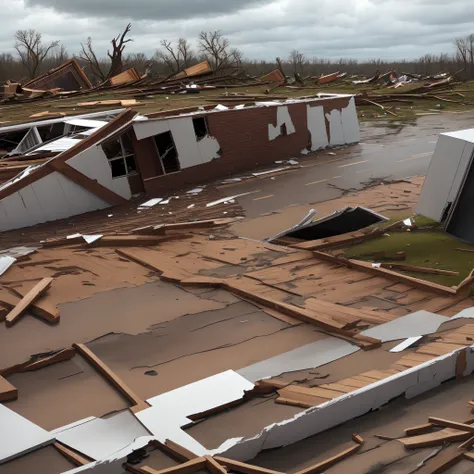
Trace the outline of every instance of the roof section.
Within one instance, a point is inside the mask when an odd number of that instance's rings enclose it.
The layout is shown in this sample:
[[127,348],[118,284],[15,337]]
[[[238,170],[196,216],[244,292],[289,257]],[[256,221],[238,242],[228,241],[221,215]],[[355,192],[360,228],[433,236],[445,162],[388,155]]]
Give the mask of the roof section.
[[24,84],[23,87],[37,89],[49,89],[60,88],[66,91],[69,91],[83,89],[91,89],[93,86],[75,59],[71,59],[58,67]]

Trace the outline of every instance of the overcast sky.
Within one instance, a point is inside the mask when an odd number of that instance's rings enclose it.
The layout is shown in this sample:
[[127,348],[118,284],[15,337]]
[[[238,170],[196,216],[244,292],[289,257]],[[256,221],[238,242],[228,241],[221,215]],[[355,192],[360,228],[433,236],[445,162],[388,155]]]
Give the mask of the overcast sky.
[[277,56],[286,57],[292,48],[299,49],[308,57],[372,59],[411,59],[430,53],[454,52],[453,38],[474,33],[474,0],[163,0],[8,0],[2,3],[0,38],[0,52],[13,52],[13,34],[18,29],[34,28],[43,33],[45,40],[60,40],[71,54],[77,52],[81,42],[91,36],[99,54],[104,56],[111,38],[121,32],[127,23],[131,22],[133,43],[128,44],[126,51],[152,53],[158,48],[160,39],[174,40],[181,37],[194,41],[201,30],[219,30],[250,59],[273,59]]

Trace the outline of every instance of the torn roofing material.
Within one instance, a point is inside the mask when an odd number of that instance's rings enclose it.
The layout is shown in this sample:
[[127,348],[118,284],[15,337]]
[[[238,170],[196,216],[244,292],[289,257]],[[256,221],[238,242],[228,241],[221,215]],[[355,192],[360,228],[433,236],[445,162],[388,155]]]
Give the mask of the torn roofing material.
[[343,340],[332,337],[328,338],[311,343],[239,370],[236,372],[252,382],[280,375],[284,373],[319,367],[354,353],[360,348]]
[[307,216],[298,224],[292,228],[285,231],[270,239],[270,241],[283,237],[287,237],[305,240],[316,240],[343,234],[365,228],[375,224],[387,221],[387,218],[368,209],[358,206],[356,207],[347,207],[320,219],[315,220],[311,217]]

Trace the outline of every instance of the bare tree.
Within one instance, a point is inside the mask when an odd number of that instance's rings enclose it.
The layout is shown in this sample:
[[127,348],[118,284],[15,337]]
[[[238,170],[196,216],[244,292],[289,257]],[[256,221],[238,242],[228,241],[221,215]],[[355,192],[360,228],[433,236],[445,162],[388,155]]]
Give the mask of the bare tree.
[[223,37],[220,31],[208,32],[202,31],[199,36],[199,44],[201,52],[204,54],[210,63],[214,73],[227,69],[240,67],[242,60],[242,53],[237,49],[230,49],[230,44],[227,38]]
[[162,49],[157,51],[155,55],[157,59],[162,61],[173,74],[177,74],[191,65],[190,63],[194,61],[195,59],[190,43],[184,38],[179,38],[175,46],[173,46],[172,42],[165,39],[160,42]]
[[86,44],[81,43],[82,52],[79,54],[79,58],[86,62],[94,76],[101,81],[106,81],[106,75],[103,70],[99,61],[94,51],[92,44],[92,38],[88,37]]
[[289,59],[289,61],[293,68],[293,72],[294,74],[298,73],[302,74],[304,70],[304,66],[307,61],[305,55],[298,50],[294,49],[290,52]]
[[135,53],[133,54],[129,54],[124,60],[124,66],[128,68],[134,67],[141,73],[148,73],[152,64],[154,62],[143,53]]
[[53,41],[48,45],[44,45],[42,41],[42,34],[33,29],[27,30],[19,30],[15,33],[14,37],[16,41],[14,46],[22,63],[27,70],[30,79],[35,78],[40,67],[51,51],[58,46],[59,41]]
[[123,33],[115,38],[111,41],[112,47],[113,47],[112,54],[107,50],[107,54],[111,61],[111,65],[108,73],[105,79],[108,79],[120,73],[122,69],[123,65],[122,56],[127,43],[128,43],[134,40],[130,39],[125,39],[126,35],[130,32],[132,24],[130,22],[126,27]]

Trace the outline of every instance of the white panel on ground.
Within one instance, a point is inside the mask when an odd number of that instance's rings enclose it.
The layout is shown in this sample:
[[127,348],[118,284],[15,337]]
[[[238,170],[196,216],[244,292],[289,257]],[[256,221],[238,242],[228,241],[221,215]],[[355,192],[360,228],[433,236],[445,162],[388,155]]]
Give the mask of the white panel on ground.
[[11,266],[16,260],[16,258],[9,256],[0,256],[0,276],[4,274]]
[[244,368],[237,371],[238,374],[253,382],[266,378],[277,376],[283,373],[319,367],[358,351],[359,347],[353,345],[343,340],[332,337],[331,337],[311,343]]
[[341,145],[345,143],[344,141],[344,137],[342,121],[342,116],[341,111],[337,109],[333,109],[330,113],[325,113],[326,117],[330,124],[330,133],[329,142],[331,146]]
[[414,336],[416,337],[411,337],[407,339],[390,350],[389,352],[393,353],[397,353],[401,352],[410,347],[419,341],[424,336]]
[[342,113],[341,113],[344,139],[344,143],[349,144],[360,143],[360,131],[359,124],[355,102],[354,96],[349,101],[348,106],[342,109]]
[[179,388],[147,400],[151,407],[140,412],[135,415],[146,428],[159,440],[163,442],[167,439],[171,439],[199,455],[205,452],[205,448],[180,428],[192,422],[187,416],[204,412],[212,409],[241,399],[245,392],[254,389],[254,384],[232,370],[224,372]]
[[146,121],[134,121],[133,126],[135,134],[137,139],[140,140],[160,134],[170,130],[170,125],[168,120],[155,120],[151,119]]
[[0,403],[0,464],[7,462],[9,460],[53,442],[53,437],[46,431],[8,408]]
[[474,367],[474,354],[471,347],[456,350],[451,353],[439,357],[347,394],[342,394],[337,398],[299,413],[292,418],[266,427],[257,436],[250,438],[236,438],[225,441],[218,449],[213,450],[210,454],[218,454],[232,459],[244,461],[252,459],[261,451],[265,449],[272,449],[292,444],[377,409],[398,396],[403,395],[408,398],[421,394],[439,385],[444,381],[454,378],[456,374],[456,361],[460,351],[466,351],[467,368],[463,375],[469,375]]
[[201,162],[206,163],[212,160],[220,157],[219,153],[220,149],[220,146],[216,138],[207,135],[197,142],[201,157]]
[[326,122],[324,114],[324,110],[323,106],[312,107],[309,105],[307,105],[307,126],[311,136],[311,151],[316,151],[323,148],[326,148],[329,144],[327,133]]
[[90,421],[65,430],[55,435],[56,439],[62,443],[93,459],[100,459],[111,455],[127,447],[138,438],[149,435],[148,431],[142,426],[132,413],[131,414],[128,410],[107,419],[96,418]]
[[188,117],[180,118],[170,119],[169,122],[170,128],[176,148],[181,169],[183,169],[201,164],[202,164],[202,160],[193,124],[192,118]]
[[[417,205],[415,209],[416,213],[426,216],[437,221],[441,221],[445,210],[448,204],[449,197],[458,192],[453,186],[456,176],[463,176],[467,171],[465,161],[462,161],[465,145],[472,147],[462,140],[442,133],[439,138],[433,155],[430,164]],[[457,187],[460,183],[459,178],[456,179]]]
[[286,135],[292,134],[296,131],[289,112],[288,106],[279,106],[277,109],[277,123],[275,127],[273,124],[268,124],[269,138],[270,141],[276,138],[281,135],[281,127],[285,124],[286,131]]
[[384,342],[406,339],[412,337],[431,334],[437,331],[440,325],[449,320],[450,318],[422,310],[396,319],[373,328],[361,332],[362,335],[378,339]]

